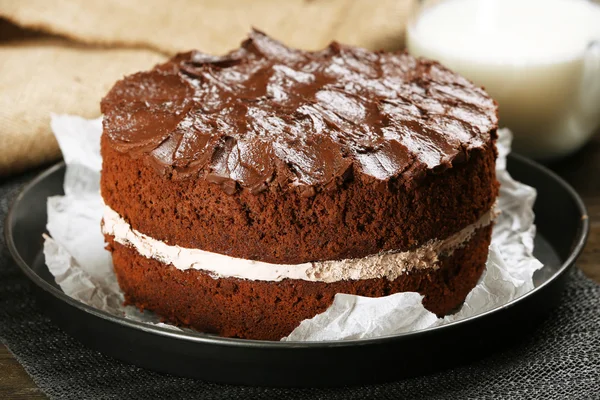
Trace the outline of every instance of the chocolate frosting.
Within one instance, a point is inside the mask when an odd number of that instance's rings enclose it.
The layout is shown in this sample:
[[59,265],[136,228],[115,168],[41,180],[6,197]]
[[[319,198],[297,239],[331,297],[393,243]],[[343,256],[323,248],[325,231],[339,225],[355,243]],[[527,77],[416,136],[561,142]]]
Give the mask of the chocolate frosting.
[[255,29],[240,48],[224,56],[211,56],[195,51],[178,55],[150,71],[131,75],[118,82],[102,101],[104,133],[117,151],[140,157],[173,179],[203,178],[219,185],[230,195],[239,189],[259,193],[271,187],[295,188],[308,197],[352,179],[369,179],[404,183],[417,181],[429,172],[436,173],[466,160],[471,150],[489,145],[497,126],[497,104],[480,88],[435,62],[413,57],[404,53],[373,52],[334,43],[320,52],[306,52],[289,48]]

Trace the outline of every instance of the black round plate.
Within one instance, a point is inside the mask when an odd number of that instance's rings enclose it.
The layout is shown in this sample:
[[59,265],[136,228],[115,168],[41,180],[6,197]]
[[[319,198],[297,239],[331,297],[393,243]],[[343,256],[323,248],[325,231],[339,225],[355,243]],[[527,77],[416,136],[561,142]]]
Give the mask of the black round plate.
[[88,346],[118,359],[150,369],[224,383],[278,386],[328,386],[372,383],[422,374],[461,363],[484,355],[504,344],[524,335],[557,303],[568,271],[583,248],[588,232],[587,213],[581,200],[571,187],[549,170],[525,158],[510,155],[507,168],[514,178],[536,188],[539,194],[534,208],[538,232],[535,254],[545,265],[534,277],[536,288],[527,294],[503,306],[482,314],[447,325],[415,332],[365,340],[314,342],[276,342],[223,338],[212,335],[174,331],[117,317],[83,304],[65,295],[55,283],[44,262],[42,246],[46,222],[46,200],[48,196],[61,194],[65,169],[64,164],[57,164],[41,174],[25,187],[15,201],[8,215],[5,234],[7,243],[16,262],[35,285],[38,303],[61,328]]

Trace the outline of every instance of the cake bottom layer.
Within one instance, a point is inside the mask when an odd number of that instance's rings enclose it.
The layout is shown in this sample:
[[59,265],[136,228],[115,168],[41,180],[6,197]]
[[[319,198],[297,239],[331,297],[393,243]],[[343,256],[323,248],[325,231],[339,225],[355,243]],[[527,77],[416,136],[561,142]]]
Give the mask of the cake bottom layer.
[[213,278],[204,271],[191,269],[183,271],[141,255],[134,249],[115,242],[111,236],[107,236],[119,285],[125,294],[126,303],[153,311],[170,323],[228,337],[269,340],[278,340],[287,335],[302,321],[326,310],[331,304],[336,293],[345,293],[371,297],[378,297],[400,292],[418,292],[424,296],[424,307],[440,316],[450,313],[463,303],[464,299],[480,278],[486,263],[491,236],[492,225],[478,229],[465,246],[454,251],[451,255],[440,257],[439,268],[416,270],[403,275],[392,281],[385,278],[362,280],[347,280],[330,283],[288,279],[276,282],[246,280],[235,278]]

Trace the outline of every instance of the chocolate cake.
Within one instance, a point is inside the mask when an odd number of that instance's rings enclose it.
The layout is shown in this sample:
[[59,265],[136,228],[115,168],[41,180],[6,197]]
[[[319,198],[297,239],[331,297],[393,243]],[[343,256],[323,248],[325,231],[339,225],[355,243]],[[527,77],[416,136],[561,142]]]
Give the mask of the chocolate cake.
[[147,72],[130,75],[117,82],[102,101],[103,123],[101,192],[106,205],[102,226],[126,302],[155,312],[171,323],[230,337],[277,340],[289,334],[301,321],[326,310],[337,292],[380,297],[402,291],[421,292],[426,307],[441,317],[455,310],[478,281],[486,263],[498,186],[495,176],[497,105],[483,90],[437,63],[403,53],[374,52],[333,43],[321,52],[306,52],[289,48],[255,30],[240,48],[224,56],[210,56],[197,51],[181,54]]

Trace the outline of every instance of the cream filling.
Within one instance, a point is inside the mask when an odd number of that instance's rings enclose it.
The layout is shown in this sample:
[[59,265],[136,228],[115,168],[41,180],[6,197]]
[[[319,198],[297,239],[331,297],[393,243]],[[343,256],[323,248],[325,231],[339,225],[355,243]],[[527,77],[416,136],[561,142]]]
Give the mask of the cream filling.
[[489,225],[495,218],[497,213],[494,207],[483,215],[478,221],[444,240],[434,239],[411,251],[379,253],[362,258],[312,262],[291,265],[285,264],[274,264],[232,257],[221,254],[167,244],[135,230],[116,212],[105,205],[102,228],[103,233],[114,237],[115,242],[135,248],[144,257],[154,259],[166,264],[171,264],[176,268],[181,270],[194,269],[207,271],[214,279],[232,277],[251,280],[268,281],[280,281],[284,279],[297,279],[330,283],[343,280],[360,280],[385,277],[390,280],[410,271],[430,268],[436,270],[439,266],[439,256],[444,255],[451,255],[453,251],[464,246],[479,228]]

